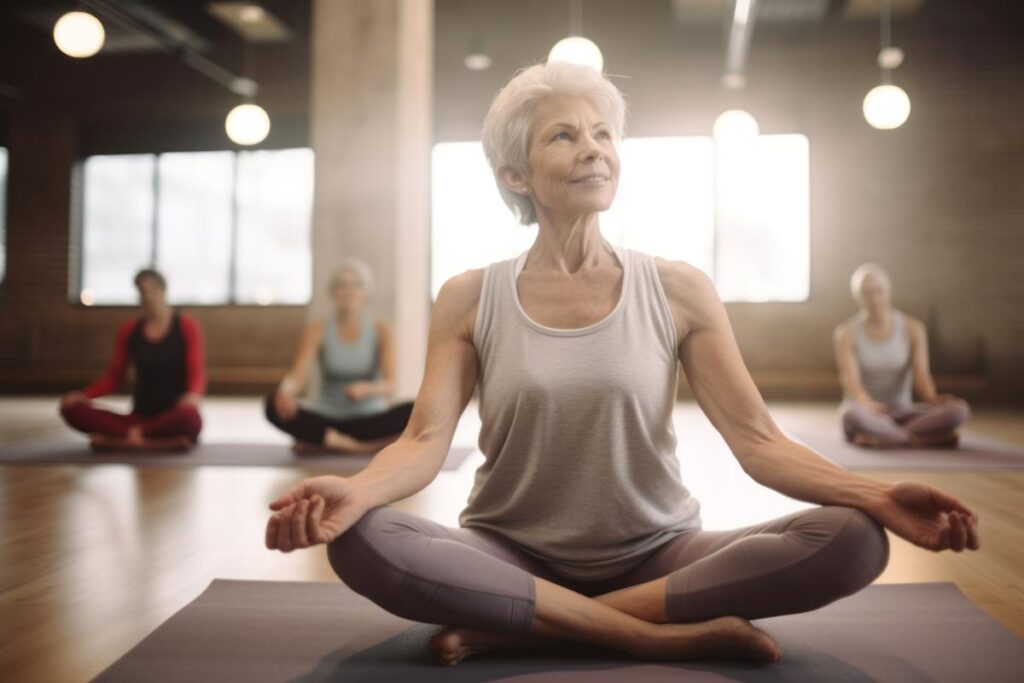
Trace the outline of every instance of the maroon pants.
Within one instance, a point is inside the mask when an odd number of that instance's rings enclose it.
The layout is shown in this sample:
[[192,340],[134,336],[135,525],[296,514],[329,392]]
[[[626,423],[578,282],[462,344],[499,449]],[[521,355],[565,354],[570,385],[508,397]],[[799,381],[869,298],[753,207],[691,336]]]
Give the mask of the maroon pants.
[[187,404],[178,404],[163,412],[150,416],[143,416],[136,413],[122,414],[96,407],[89,403],[82,402],[61,409],[61,414],[67,424],[74,429],[89,434],[98,434],[111,437],[123,437],[131,427],[140,425],[144,438],[170,438],[184,435],[193,441],[197,440],[202,427],[202,422],[199,412],[194,406]]

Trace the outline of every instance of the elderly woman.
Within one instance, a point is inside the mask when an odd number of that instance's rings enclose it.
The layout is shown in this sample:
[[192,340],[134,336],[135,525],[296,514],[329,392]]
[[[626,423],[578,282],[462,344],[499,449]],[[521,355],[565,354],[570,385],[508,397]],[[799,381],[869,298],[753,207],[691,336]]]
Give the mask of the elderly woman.
[[[522,223],[540,225],[533,247],[518,257],[453,277],[440,291],[432,317],[426,371],[408,429],[360,473],[348,478],[325,476],[302,481],[271,503],[265,543],[284,552],[328,542],[328,558],[342,581],[386,610],[411,620],[449,625],[429,643],[441,663],[452,664],[482,649],[538,646],[556,639],[592,642],[647,659],[675,660],[715,656],[775,662],[782,655],[773,639],[746,620],[814,609],[866,587],[888,564],[886,527],[926,549],[978,547],[976,516],[959,501],[922,484],[885,484],[851,474],[788,438],[776,427],[744,366],[722,304],[707,276],[689,265],[613,247],[602,238],[597,218],[615,198],[619,175],[618,141],[623,133],[624,105],[619,91],[598,71],[554,62],[523,70],[496,97],[484,123],[483,142],[503,197]],[[821,505],[810,510],[730,531],[702,531],[698,504],[680,480],[672,418],[680,361],[700,404],[750,477],[789,496]],[[474,386],[478,386],[482,427],[478,443],[485,457],[457,529],[388,506],[421,490],[436,477]]]
[[[950,394],[939,394],[929,368],[928,342],[925,327],[921,322],[891,307],[891,279],[882,267],[872,262],[857,267],[851,278],[851,291],[860,308],[859,313],[837,326],[834,335],[834,345],[840,380],[845,396],[841,411],[843,428],[847,439],[863,447],[955,447],[959,440],[957,428],[969,418],[970,410],[966,401]],[[920,402],[913,402],[912,388],[916,390]]]
[[[351,453],[375,452],[396,439],[407,426],[413,403],[407,402],[390,407],[387,398],[393,391],[395,361],[393,335],[387,322],[372,315],[367,305],[373,288],[372,270],[363,262],[350,258],[339,264],[330,281],[330,294],[334,309],[333,315],[310,322],[305,329],[292,367],[273,394],[265,400],[265,415],[271,423],[295,438],[297,451],[330,450]],[[298,397],[307,383],[314,361],[318,361],[320,379],[318,395],[310,407],[299,406]]]

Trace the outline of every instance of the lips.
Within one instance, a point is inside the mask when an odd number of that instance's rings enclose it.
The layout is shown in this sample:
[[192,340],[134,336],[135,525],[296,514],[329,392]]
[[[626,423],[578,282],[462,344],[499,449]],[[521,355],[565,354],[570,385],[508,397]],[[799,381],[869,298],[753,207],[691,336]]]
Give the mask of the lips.
[[599,185],[608,181],[610,177],[600,174],[592,174],[578,178],[569,181],[575,184],[594,185]]

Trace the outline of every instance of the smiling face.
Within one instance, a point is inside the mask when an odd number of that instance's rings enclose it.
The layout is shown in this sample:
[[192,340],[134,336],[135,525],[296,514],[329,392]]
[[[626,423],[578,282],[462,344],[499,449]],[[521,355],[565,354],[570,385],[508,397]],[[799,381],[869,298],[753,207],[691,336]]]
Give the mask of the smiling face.
[[367,293],[359,274],[353,270],[345,269],[338,273],[331,282],[331,295],[335,306],[335,310],[339,313],[357,313],[362,311],[365,306],[367,298]]
[[530,134],[529,157],[530,170],[525,176],[506,169],[502,179],[513,191],[528,193],[540,215],[576,215],[606,211],[611,205],[617,189],[619,174],[619,160],[611,128],[605,117],[587,98],[570,96],[551,96],[539,105],[533,117]]
[[867,311],[873,313],[878,313],[884,311],[890,306],[891,294],[889,286],[883,279],[872,273],[868,273],[863,279],[858,294],[858,300],[862,308]]

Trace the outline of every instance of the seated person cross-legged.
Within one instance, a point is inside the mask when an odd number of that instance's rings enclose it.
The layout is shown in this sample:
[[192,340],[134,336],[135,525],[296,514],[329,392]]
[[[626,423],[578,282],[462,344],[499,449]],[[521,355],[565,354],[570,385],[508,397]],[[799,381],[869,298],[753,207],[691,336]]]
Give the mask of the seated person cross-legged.
[[[351,453],[373,453],[395,440],[405,429],[412,411],[412,402],[406,402],[389,407],[387,398],[393,391],[394,367],[394,341],[390,326],[384,321],[373,317],[366,305],[373,286],[372,270],[360,261],[348,258],[336,271],[329,284],[334,311],[332,316],[310,322],[305,329],[293,366],[274,393],[265,399],[265,415],[271,423],[294,438],[296,450],[309,452],[327,450]],[[298,395],[306,384],[314,361],[318,361],[320,373],[319,393],[312,406],[299,405]]]
[[[140,295],[141,315],[126,321],[119,328],[114,356],[105,374],[84,390],[70,392],[61,397],[60,414],[70,427],[90,435],[93,448],[128,450],[189,449],[196,443],[202,426],[199,407],[206,384],[203,338],[200,324],[190,317],[176,312],[166,303],[166,282],[160,272],[146,268],[136,275],[135,283]],[[135,372],[132,413],[122,414],[93,405],[92,399],[113,393],[120,386],[129,364]]]
[[[956,447],[959,442],[958,427],[968,419],[971,410],[965,400],[949,394],[938,394],[930,371],[927,336],[923,323],[891,307],[891,287],[889,275],[878,264],[868,263],[857,268],[851,279],[851,292],[862,310],[836,328],[834,335],[835,354],[845,398],[840,410],[843,430],[848,440],[863,447],[908,447],[917,448]],[[912,389],[916,389],[920,402],[913,402]]]
[[[652,660],[723,658],[775,663],[782,652],[770,634],[748,620],[811,611],[863,589],[883,571],[890,557],[886,529],[932,551],[978,549],[977,515],[954,497],[912,480],[889,485],[845,470],[786,436],[774,422],[744,365],[724,307],[709,277],[690,265],[611,245],[600,233],[599,216],[612,205],[619,178],[618,148],[625,117],[623,97],[612,82],[590,67],[552,61],[522,71],[498,93],[484,122],[483,143],[502,197],[523,225],[538,224],[532,248],[517,256],[451,278],[441,289],[432,313],[425,372],[408,428],[355,476],[317,476],[297,483],[271,502],[265,544],[284,553],[324,543],[331,566],[347,587],[401,618],[446,626],[428,644],[439,662],[449,666],[485,650],[542,648],[579,640]],[[765,486],[814,506],[733,530],[703,529],[700,502],[689,493],[681,473],[673,417],[680,364],[701,407],[747,475]],[[457,527],[436,522],[395,503],[421,491],[437,477],[474,388],[479,390],[481,462]]]

